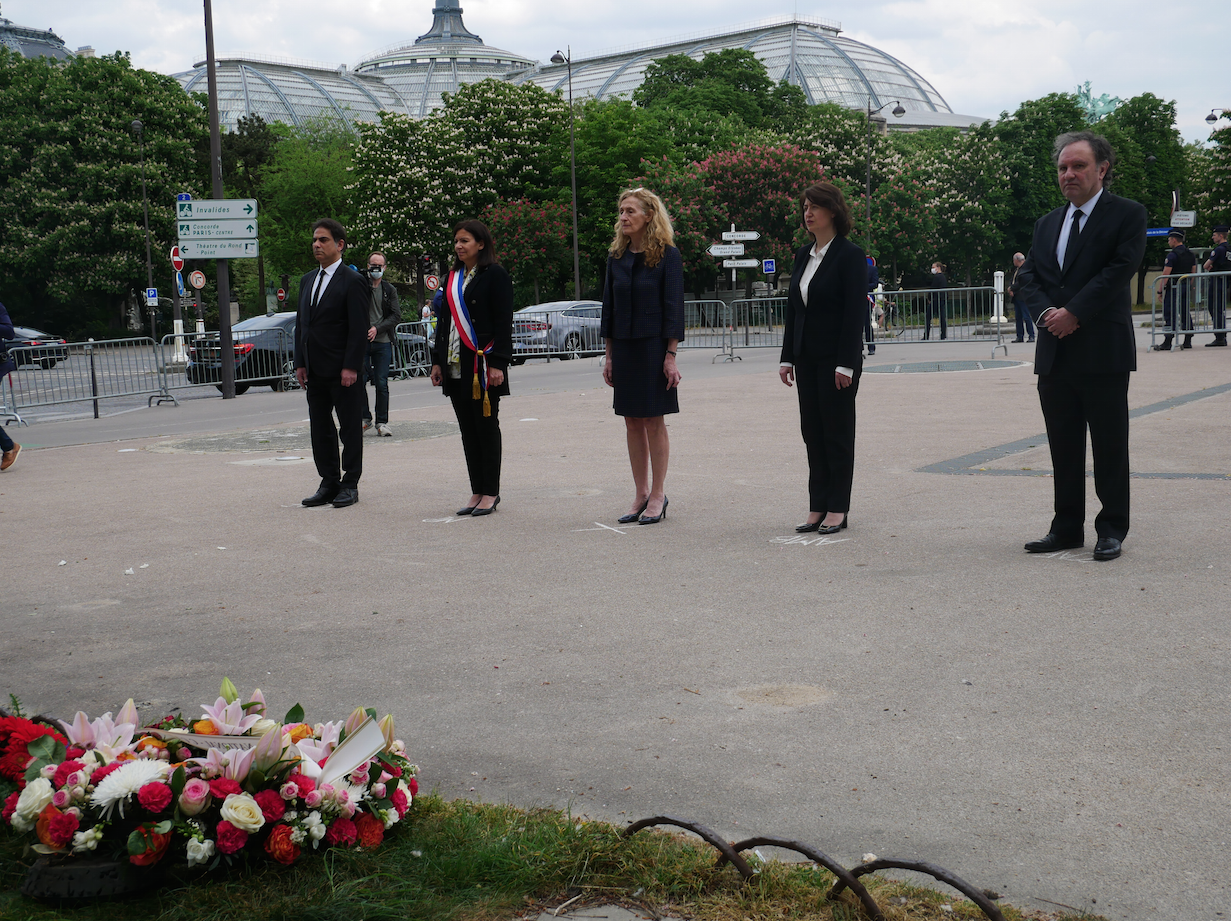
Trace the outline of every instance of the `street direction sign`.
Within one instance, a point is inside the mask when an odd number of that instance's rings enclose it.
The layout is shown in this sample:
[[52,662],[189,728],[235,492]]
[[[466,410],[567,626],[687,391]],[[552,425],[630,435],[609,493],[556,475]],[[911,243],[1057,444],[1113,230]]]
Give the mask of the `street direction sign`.
[[743,243],[719,244],[715,243],[710,245],[707,249],[708,254],[715,257],[728,256],[742,256],[745,251]]
[[755,268],[761,264],[759,260],[752,258],[745,259],[723,259],[723,267],[732,269],[747,268]]
[[250,199],[223,199],[221,200],[182,200],[177,202],[177,220],[253,219],[257,217],[257,201]]
[[282,288],[278,288],[276,294],[278,302],[283,302],[286,300],[287,292]]
[[186,293],[183,278],[181,273],[178,269],[175,274],[176,289],[179,297],[185,297]]
[[1171,216],[1171,225],[1175,228],[1190,228],[1195,227],[1197,211],[1174,211]]
[[1147,238],[1158,237],[1166,237],[1169,233],[1171,228],[1165,227],[1161,228],[1148,228],[1146,232]]
[[192,240],[233,240],[254,239],[258,236],[256,220],[181,220],[177,221],[178,234],[181,241]]
[[194,288],[199,290],[204,287],[206,280],[204,273],[198,270],[194,270],[189,277],[189,282]]
[[726,231],[721,234],[721,238],[726,241],[755,241],[760,239],[760,233],[756,231]]
[[257,240],[195,240],[182,242],[180,248],[185,259],[211,259],[256,258],[259,254],[259,245]]
[[776,260],[772,258],[762,260],[762,273],[768,275],[776,274]]
[[170,253],[170,259],[174,270],[178,273],[184,268],[184,261],[182,257],[178,246],[172,246]]
[[193,196],[189,193],[177,193],[177,201],[181,202],[186,201],[191,201]]
[[440,285],[440,280],[438,276],[429,274],[424,279],[424,283],[426,288],[431,291],[435,291]]
[[146,304],[150,307],[158,307],[158,293],[157,288],[149,287],[145,289]]

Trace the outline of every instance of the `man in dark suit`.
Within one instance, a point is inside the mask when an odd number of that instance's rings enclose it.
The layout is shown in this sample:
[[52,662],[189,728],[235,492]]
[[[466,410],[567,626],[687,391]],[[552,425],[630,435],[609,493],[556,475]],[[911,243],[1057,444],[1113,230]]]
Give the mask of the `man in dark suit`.
[[1101,562],[1118,558],[1129,526],[1128,389],[1130,372],[1136,369],[1135,337],[1131,313],[1131,280],[1143,258],[1147,217],[1144,206],[1105,191],[1114,163],[1114,153],[1105,138],[1086,131],[1061,134],[1054,145],[1060,190],[1069,203],[1037,220],[1030,252],[1018,276],[1017,304],[1029,310],[1037,325],[1035,370],[1054,471],[1055,511],[1048,535],[1025,545],[1026,552],[1043,553],[1080,547],[1084,544],[1086,428],[1093,449],[1095,490],[1103,506],[1094,521],[1098,539],[1092,557]]
[[1025,261],[1025,255],[1017,251],[1013,257],[1013,270],[1009,275],[1006,290],[1010,297],[1014,299],[1014,308],[1016,337],[1014,342],[1019,343],[1023,342],[1028,333],[1028,342],[1035,342],[1035,328],[1029,312],[1017,303],[1016,296],[1019,285],[1018,278],[1021,268]]
[[[301,503],[309,508],[329,503],[338,508],[354,505],[358,500],[357,486],[362,467],[362,420],[366,397],[362,383],[357,384],[367,347],[369,290],[361,274],[341,263],[346,234],[340,222],[326,218],[313,225],[312,248],[320,268],[303,276],[300,283],[294,359],[296,378],[306,391],[314,460],[322,482],[316,492]],[[339,436],[342,444],[341,464],[338,450]],[[333,413],[337,411],[338,426],[334,426]]]

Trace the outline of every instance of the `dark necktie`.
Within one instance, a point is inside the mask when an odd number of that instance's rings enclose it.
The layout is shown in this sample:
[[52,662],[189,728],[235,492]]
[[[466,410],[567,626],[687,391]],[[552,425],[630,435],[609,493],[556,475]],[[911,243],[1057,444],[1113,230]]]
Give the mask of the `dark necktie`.
[[1074,213],[1071,224],[1069,237],[1067,241],[1062,269],[1068,267],[1076,249],[1076,244],[1080,234],[1080,220],[1083,215],[1081,210],[1077,209]]
[[314,308],[317,306],[324,280],[326,276],[324,269],[320,269],[318,272],[318,280],[315,287],[311,303],[311,307]]

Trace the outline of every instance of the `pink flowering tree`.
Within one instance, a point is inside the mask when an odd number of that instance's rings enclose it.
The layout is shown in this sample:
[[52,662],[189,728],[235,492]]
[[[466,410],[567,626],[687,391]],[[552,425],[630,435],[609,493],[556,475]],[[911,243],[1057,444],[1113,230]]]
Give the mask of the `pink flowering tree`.
[[488,207],[481,218],[492,232],[499,263],[512,275],[517,306],[524,306],[572,293],[572,252],[570,207],[559,203],[515,200],[498,202]]

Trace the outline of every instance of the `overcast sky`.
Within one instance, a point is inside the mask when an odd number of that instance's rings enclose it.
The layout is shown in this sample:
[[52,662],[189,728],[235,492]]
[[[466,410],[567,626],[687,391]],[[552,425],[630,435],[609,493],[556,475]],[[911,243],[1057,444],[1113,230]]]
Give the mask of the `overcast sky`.
[[[1231,109],[1231,80],[1227,77],[1231,16],[1217,4],[1192,1],[1075,3],[1070,0],[867,0],[856,5],[806,0],[672,0],[462,0],[465,25],[487,44],[546,62],[556,49],[571,45],[575,60],[600,51],[650,44],[687,35],[719,33],[750,22],[798,16],[839,22],[845,35],[893,54],[931,81],[956,113],[993,117],[1029,99],[1091,83],[1093,92],[1128,98],[1146,91],[1178,104],[1179,126],[1186,140],[1206,140],[1210,129],[1203,120],[1212,107]],[[212,0],[217,53],[242,53],[352,65],[381,47],[413,40],[431,27],[434,0]],[[89,44],[99,53],[130,51],[134,65],[170,74],[188,69],[204,56],[203,1],[195,0],[0,0],[0,14],[23,26],[53,29],[72,49]]]

